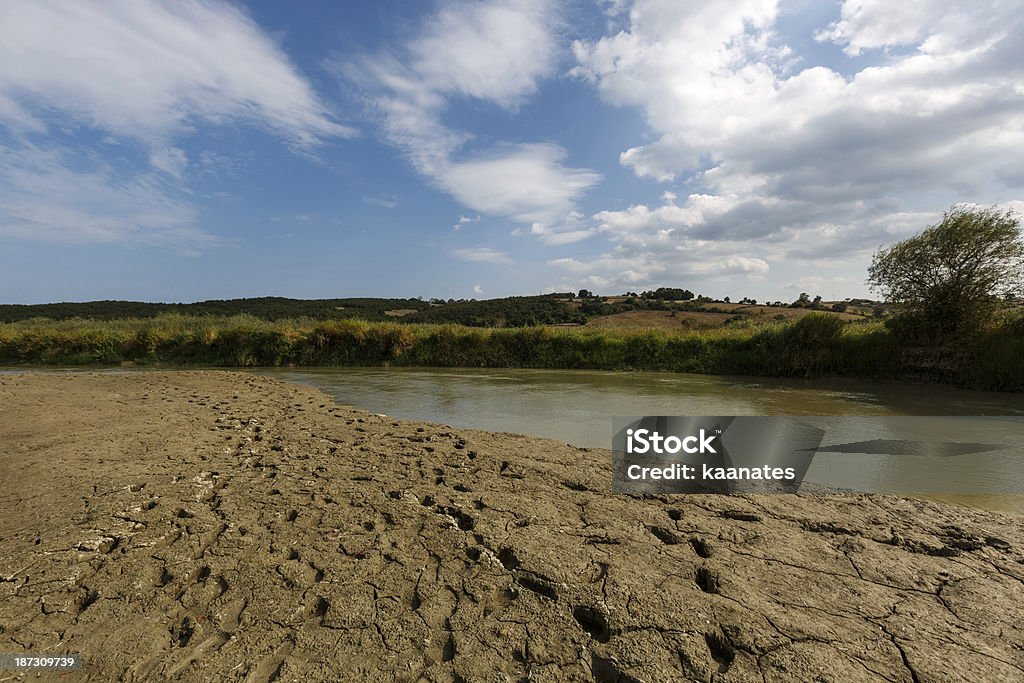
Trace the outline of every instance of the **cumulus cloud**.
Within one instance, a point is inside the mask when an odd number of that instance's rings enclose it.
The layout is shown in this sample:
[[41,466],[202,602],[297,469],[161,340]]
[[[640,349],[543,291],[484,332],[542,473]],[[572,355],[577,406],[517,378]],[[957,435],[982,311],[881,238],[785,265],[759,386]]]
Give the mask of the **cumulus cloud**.
[[737,278],[748,279],[759,278],[770,271],[769,263],[763,258],[747,253],[750,247],[742,242],[685,238],[672,240],[666,238],[659,244],[639,242],[621,242],[609,251],[592,258],[566,257],[547,261],[553,269],[572,276],[574,282],[589,283],[605,291],[652,288],[696,283],[711,284],[729,282]]
[[589,171],[567,168],[561,164],[566,152],[558,146],[547,142],[503,147],[489,151],[486,155],[473,156],[451,165],[440,175],[439,180],[460,202],[476,210],[486,213],[512,217],[521,223],[550,222],[572,210],[572,200],[596,182],[601,176]]
[[408,45],[413,71],[438,92],[453,93],[494,102],[504,107],[514,106],[536,90],[539,78],[552,74],[557,46],[551,26],[557,20],[551,3],[541,0],[512,0],[500,2],[454,2],[441,7],[426,25],[423,32]]
[[[931,35],[936,34],[933,44],[947,42],[951,36],[978,31],[978,19],[983,20],[987,12],[972,11],[954,0],[907,0],[897,3],[880,0],[846,0],[841,7],[841,18],[816,34],[818,40],[835,42],[844,46],[846,54],[861,55],[865,50],[918,44]],[[922,46],[923,51],[930,51],[930,46]]]
[[[656,140],[624,149],[619,162],[640,177],[700,188],[678,204],[667,196],[663,207],[641,205],[598,212],[594,221],[624,249],[665,248],[693,239],[731,243],[740,247],[732,262],[737,267],[795,259],[862,258],[871,248],[919,229],[951,202],[968,200],[987,204],[1018,200],[1024,192],[1017,151],[1024,142],[1024,63],[1024,16],[1018,3],[989,2],[845,0],[837,19],[818,28],[815,39],[837,44],[850,58],[827,66],[813,62],[811,53],[795,55],[781,30],[777,0],[722,0],[687,4],[666,0],[634,0],[626,28],[596,40],[575,42],[576,76],[593,83],[607,103],[640,108]],[[683,269],[670,257],[649,252],[653,262]],[[856,61],[853,57],[867,53],[872,59]]]
[[695,194],[689,196],[685,205],[681,207],[674,204],[675,196],[670,193],[665,199],[667,203],[653,209],[643,204],[631,206],[625,210],[615,211],[602,211],[594,215],[601,229],[612,234],[619,240],[643,244],[660,242],[670,238],[674,234],[679,237],[687,229],[702,225],[722,215],[735,206],[737,198]]
[[696,169],[701,163],[700,152],[696,147],[677,136],[672,134],[667,134],[655,143],[628,149],[620,154],[619,162],[624,166],[632,169],[637,176],[652,178],[659,181],[672,181],[682,169]]
[[443,6],[426,21],[420,33],[410,41],[401,54],[383,53],[336,64],[339,72],[366,92],[387,140],[405,153],[414,167],[465,206],[481,213],[511,218],[522,223],[554,223],[572,210],[576,199],[602,178],[593,171],[565,166],[565,150],[554,143],[497,144],[471,153],[461,152],[472,135],[446,127],[441,118],[453,99],[462,98],[486,102],[511,110],[535,92],[541,79],[553,75],[558,49],[556,30],[560,18],[553,3],[540,0],[489,1],[472,3],[456,2]]
[[[787,51],[772,30],[778,11],[775,1],[702,3],[698,17],[670,2],[639,0],[634,4],[630,31],[591,43],[576,43],[580,74],[592,79],[609,101],[643,107],[652,128],[663,136],[657,142],[625,150],[621,161],[640,175],[666,180],[698,169],[702,159],[713,160],[700,177],[708,188],[752,195],[818,199],[863,199],[883,188],[921,190],[944,184],[979,182],[1008,169],[1011,145],[1020,140],[1024,95],[1019,88],[1024,66],[1003,54],[1021,39],[1024,23],[1006,3],[972,5],[968,16],[951,10],[953,3],[846,2],[826,36],[858,49],[917,43],[917,51],[887,59],[884,64],[845,74],[813,64],[787,77],[777,66],[778,55]],[[897,35],[878,32],[878,26],[910,26]]]

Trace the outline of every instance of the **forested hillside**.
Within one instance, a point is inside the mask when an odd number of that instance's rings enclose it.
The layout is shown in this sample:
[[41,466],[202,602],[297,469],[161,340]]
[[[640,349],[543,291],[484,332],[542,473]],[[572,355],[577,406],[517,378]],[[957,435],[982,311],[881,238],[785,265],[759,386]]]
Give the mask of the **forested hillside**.
[[148,318],[170,313],[200,316],[206,315],[223,316],[246,314],[266,320],[307,317],[319,320],[351,318],[378,321],[390,319],[386,311],[416,311],[429,308],[430,304],[418,299],[353,298],[308,300],[277,297],[262,297],[245,299],[215,300],[192,303],[148,303],[124,301],[101,301],[74,303],[58,303],[31,305],[0,305],[0,322],[13,322],[39,317],[60,320],[75,318],[106,320],[137,318]]

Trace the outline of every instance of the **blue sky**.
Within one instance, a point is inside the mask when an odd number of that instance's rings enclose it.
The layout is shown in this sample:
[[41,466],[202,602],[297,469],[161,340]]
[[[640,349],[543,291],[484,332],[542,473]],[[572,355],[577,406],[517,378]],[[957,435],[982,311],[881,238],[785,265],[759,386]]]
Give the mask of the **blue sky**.
[[828,298],[866,295],[865,270],[874,250],[926,227],[959,201],[1024,209],[1024,2],[740,0],[537,0],[340,3],[225,2],[218,0],[27,0],[0,4],[0,301],[7,303],[111,299],[178,301],[270,295],[316,298],[351,296],[491,297],[586,288],[607,294],[676,285],[714,296],[793,300],[802,290]]

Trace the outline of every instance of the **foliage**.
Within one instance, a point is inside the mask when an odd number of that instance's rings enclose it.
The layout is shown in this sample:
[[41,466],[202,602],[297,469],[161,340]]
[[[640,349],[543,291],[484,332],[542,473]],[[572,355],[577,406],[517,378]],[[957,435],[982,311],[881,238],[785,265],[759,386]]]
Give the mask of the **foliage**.
[[[814,313],[791,323],[771,323],[763,326],[670,331],[563,327],[473,328],[463,326],[341,320],[319,321],[311,318],[270,321],[246,315],[225,317],[166,315],[153,318],[110,321],[36,319],[0,325],[0,364],[107,365],[115,364],[240,367],[286,365],[321,366],[382,366],[511,367],[657,371],[774,376],[803,376],[840,375],[879,378],[913,377],[958,383],[972,388],[1024,391],[1024,315],[1008,315],[953,356],[942,356],[943,349],[906,349],[892,331],[878,322],[844,323],[837,316]],[[960,359],[957,364],[941,368],[947,358]]]
[[552,295],[545,296],[519,297],[457,303],[429,308],[403,318],[401,322],[414,323],[456,324],[477,327],[517,327],[546,324],[586,323],[586,315],[570,307],[564,302]]
[[426,310],[430,305],[418,299],[395,299],[361,298],[305,300],[276,297],[257,298],[207,301],[187,304],[149,303],[121,301],[104,301],[26,305],[0,304],[0,322],[13,322],[43,317],[58,320],[77,318],[108,320],[135,318],[152,318],[168,314],[221,316],[248,315],[267,320],[307,317],[319,320],[349,318],[383,321],[390,319],[385,312],[391,310]]
[[790,307],[795,308],[805,308],[810,306],[811,301],[809,295],[805,292],[801,292],[797,300],[790,304]]
[[890,327],[898,337],[909,343],[938,344],[964,340],[976,335],[992,322],[1000,299],[1019,294],[1024,284],[1024,245],[1017,216],[1009,210],[971,208],[957,205],[945,213],[942,220],[918,234],[876,253],[869,269],[869,283],[897,308],[897,314],[890,319]]
[[306,300],[272,297],[178,304],[107,301],[29,305],[0,305],[0,322],[15,322],[32,318],[112,320],[152,318],[169,315],[208,316],[226,317],[244,315],[268,321],[277,321],[302,318],[324,321],[351,319],[378,322],[452,324],[476,327],[518,327],[536,325],[582,325],[594,317],[634,311],[708,311],[707,304],[712,301],[704,296],[695,301],[690,290],[661,288],[625,299],[594,296],[592,292],[581,289],[578,301],[574,292],[483,300],[441,300],[361,298]]
[[80,319],[64,321],[34,320],[0,325],[0,362],[73,365],[130,363],[243,367],[261,365],[389,365],[566,368],[620,370],[624,369],[733,374],[796,375],[829,373],[866,374],[873,372],[870,357],[840,364],[839,346],[851,335],[837,332],[843,324],[836,319],[754,328],[722,328],[702,331],[602,330],[587,328],[528,327],[483,329],[452,325],[377,323],[354,320],[320,321],[309,319],[266,321],[248,315],[218,318],[169,315],[156,318],[100,322]]
[[774,325],[763,328],[752,335],[746,346],[752,366],[747,370],[750,374],[792,376],[815,376],[834,371],[835,359],[846,324],[838,317],[820,313],[812,313],[790,324]]
[[647,299],[670,300],[682,300],[687,301],[694,298],[694,293],[690,290],[678,288],[671,288],[661,287],[652,291],[646,291],[641,294],[641,298]]

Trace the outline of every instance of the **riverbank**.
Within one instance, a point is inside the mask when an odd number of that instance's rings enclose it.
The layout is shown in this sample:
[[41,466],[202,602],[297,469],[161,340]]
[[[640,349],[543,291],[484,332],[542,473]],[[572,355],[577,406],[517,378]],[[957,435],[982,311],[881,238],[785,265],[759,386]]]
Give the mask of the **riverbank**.
[[285,680],[710,680],[728,671],[728,680],[1013,680],[1024,674],[1024,525],[1020,518],[912,500],[870,496],[678,497],[635,499],[609,495],[609,454],[540,439],[402,421],[336,405],[318,390],[251,375],[209,371],[0,376],[0,470],[5,483],[0,504],[0,651],[83,654],[85,680]]
[[855,377],[876,380],[905,380],[947,383],[973,389],[997,391],[1024,391],[1024,337],[1016,324],[983,333],[966,347],[934,349],[904,348],[881,323],[847,324],[837,317],[813,313],[795,322],[732,326],[706,330],[599,329],[584,327],[479,328],[444,325],[297,320],[267,321],[243,315],[225,318],[170,315],[153,318],[100,321],[74,319],[64,321],[32,320],[0,325],[0,363],[78,366],[131,364],[205,367],[378,366],[622,370],[780,377]]

